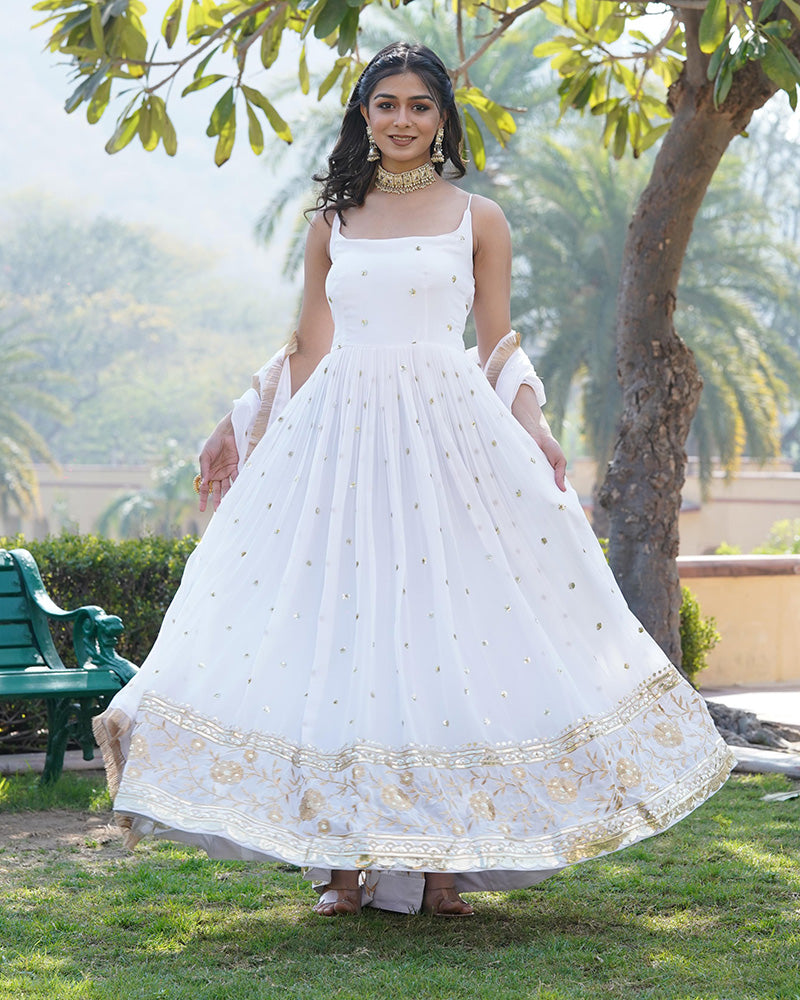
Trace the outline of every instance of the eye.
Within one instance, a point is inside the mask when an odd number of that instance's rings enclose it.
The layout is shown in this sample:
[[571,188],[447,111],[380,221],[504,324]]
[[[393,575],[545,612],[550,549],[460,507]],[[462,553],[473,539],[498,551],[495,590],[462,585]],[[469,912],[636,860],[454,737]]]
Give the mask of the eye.
[[392,103],[387,101],[382,101],[377,106],[379,110],[389,110],[393,107]]
[[413,108],[418,112],[423,113],[427,112],[431,110],[431,106],[426,105],[422,104],[418,104]]

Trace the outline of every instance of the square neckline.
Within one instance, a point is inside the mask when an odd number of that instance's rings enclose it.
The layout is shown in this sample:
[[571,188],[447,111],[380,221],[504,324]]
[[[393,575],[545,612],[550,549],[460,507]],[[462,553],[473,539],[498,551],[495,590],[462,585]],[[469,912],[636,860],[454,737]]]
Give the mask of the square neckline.
[[343,234],[339,214],[335,213],[332,225],[332,233],[335,225],[335,233],[342,241],[354,243],[360,242],[385,243],[402,240],[438,239],[453,236],[459,233],[467,220],[471,215],[471,202],[474,195],[470,194],[460,221],[455,229],[443,233],[426,235],[414,234],[403,236],[381,237],[347,237]]

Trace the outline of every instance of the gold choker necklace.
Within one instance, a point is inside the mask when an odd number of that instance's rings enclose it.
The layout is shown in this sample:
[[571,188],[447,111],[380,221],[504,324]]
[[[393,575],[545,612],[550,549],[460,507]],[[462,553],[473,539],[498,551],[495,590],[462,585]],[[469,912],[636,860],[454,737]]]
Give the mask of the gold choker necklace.
[[420,166],[400,173],[391,173],[378,164],[375,178],[375,189],[383,192],[397,194],[405,194],[422,189],[434,183],[438,176],[430,160]]

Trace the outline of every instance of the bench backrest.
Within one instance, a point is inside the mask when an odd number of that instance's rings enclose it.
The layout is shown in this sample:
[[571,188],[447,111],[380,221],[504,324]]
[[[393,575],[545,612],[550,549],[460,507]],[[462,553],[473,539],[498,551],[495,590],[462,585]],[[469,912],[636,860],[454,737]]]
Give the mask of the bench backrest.
[[8,551],[0,548],[0,669],[23,669],[33,666],[64,668],[63,664],[53,648],[48,631],[45,651],[37,635],[39,622],[34,620],[34,614],[41,618],[38,609],[32,608],[26,593],[17,564]]

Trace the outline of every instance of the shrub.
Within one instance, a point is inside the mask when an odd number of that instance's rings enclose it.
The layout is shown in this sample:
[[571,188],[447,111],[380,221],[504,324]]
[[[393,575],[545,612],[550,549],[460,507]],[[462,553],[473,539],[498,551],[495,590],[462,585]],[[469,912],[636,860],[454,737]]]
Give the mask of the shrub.
[[764,545],[753,549],[754,554],[777,555],[792,555],[800,554],[800,519],[786,520],[774,522],[770,530],[767,541]]
[[690,682],[694,685],[697,674],[707,666],[707,655],[717,644],[721,637],[716,627],[716,621],[712,616],[703,617],[697,599],[685,585],[681,588],[682,602],[680,610],[680,633],[682,652],[682,670]]
[[[25,547],[36,560],[48,593],[57,604],[68,610],[87,604],[95,604],[122,618],[124,629],[117,648],[120,654],[138,665],[145,659],[155,639],[169,604],[178,587],[185,564],[199,539],[191,536],[175,539],[156,536],[120,541],[94,536],[65,533],[38,541],[27,541],[21,537],[0,539],[0,548]],[[7,752],[45,748],[47,723],[44,704],[29,702],[0,704],[0,747]],[[74,663],[71,628],[53,623],[52,632],[58,652],[68,666]]]

